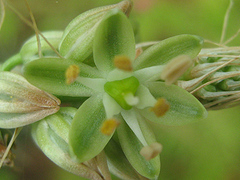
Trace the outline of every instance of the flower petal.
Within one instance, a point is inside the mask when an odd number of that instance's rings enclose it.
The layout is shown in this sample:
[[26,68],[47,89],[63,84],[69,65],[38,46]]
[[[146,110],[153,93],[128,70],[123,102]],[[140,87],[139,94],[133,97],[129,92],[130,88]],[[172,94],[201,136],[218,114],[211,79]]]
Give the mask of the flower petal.
[[92,89],[87,87],[80,82],[76,81],[70,85],[66,83],[65,72],[69,66],[74,64],[80,67],[80,72],[79,76],[86,77],[101,77],[101,73],[94,68],[91,67],[82,63],[75,63],[71,61],[66,59],[54,58],[41,58],[43,59],[38,59],[25,64],[24,69],[24,75],[29,82],[42,89],[57,96],[74,97],[87,97],[92,95],[95,91]]
[[[143,176],[150,179],[157,179],[160,171],[160,161],[159,156],[157,156],[149,161],[146,160],[140,153],[141,150],[144,146],[139,140],[132,130],[129,127],[123,119],[122,120],[120,125],[117,129],[117,132],[120,144],[124,153],[128,160],[136,171]],[[156,142],[153,132],[148,127],[146,123],[143,118],[138,118],[140,127],[141,127],[142,132],[146,140],[149,145],[155,142]]]
[[133,67],[134,65],[134,70],[137,70],[153,66],[156,66],[165,64],[170,60],[175,57],[182,54],[187,55],[188,55],[192,58],[195,58],[198,54],[202,48],[203,40],[201,37],[193,35],[179,35],[177,36],[171,37],[164,40],[150,47],[141,54],[134,62]]
[[106,115],[102,99],[102,95],[96,95],[91,97],[82,104],[74,117],[71,127],[70,131],[69,138],[70,149],[73,157],[79,162],[83,162],[93,158],[101,152],[111,137],[111,135],[105,135],[100,131],[103,123],[106,119]]
[[146,141],[145,137],[144,137],[139,124],[138,119],[136,115],[136,114],[135,110],[132,109],[127,111],[125,110],[123,110],[121,114],[125,121],[129,127],[134,133],[137,137],[140,142],[145,146],[147,146],[148,145]]
[[93,50],[94,58],[95,63],[98,69],[105,72],[108,72],[114,69],[114,56],[121,55],[126,56],[133,61],[135,56],[135,43],[133,30],[129,21],[122,11],[118,9],[113,9],[107,14],[100,24],[95,34]]
[[143,85],[140,85],[136,93],[136,95],[139,99],[139,103],[135,106],[139,109],[143,109],[147,107],[151,107],[155,105],[153,104],[155,104],[157,100],[153,97],[148,88]]
[[113,117],[114,115],[119,114],[122,109],[120,105],[110,96],[106,93],[104,93],[103,98],[103,102],[106,112],[107,119],[109,119]]
[[156,122],[161,124],[172,125],[180,125],[200,120],[206,117],[207,113],[206,109],[203,106],[195,97],[185,90],[175,85],[167,85],[163,82],[150,82],[146,84],[152,94],[155,98],[159,98],[161,97],[167,100],[167,101],[170,105],[170,109],[169,109],[164,116],[158,117],[152,112],[147,108],[144,109],[139,111],[143,116],[151,121]]

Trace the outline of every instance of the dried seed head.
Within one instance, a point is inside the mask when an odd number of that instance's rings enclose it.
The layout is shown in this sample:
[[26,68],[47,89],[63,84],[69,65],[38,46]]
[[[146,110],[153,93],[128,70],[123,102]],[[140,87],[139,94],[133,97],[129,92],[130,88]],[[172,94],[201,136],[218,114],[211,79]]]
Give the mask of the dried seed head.
[[190,56],[186,55],[179,55],[171,60],[164,68],[161,74],[161,79],[165,80],[166,84],[171,84],[175,82],[179,77],[183,75],[186,71],[193,63],[193,61]]
[[152,143],[150,146],[146,146],[141,149],[140,153],[145,159],[149,161],[150,160],[154,158],[159,154],[160,154],[162,150],[162,145],[160,143],[154,142],[156,143]]
[[105,135],[106,135],[110,136],[115,130],[120,123],[116,120],[114,119],[109,119],[105,121],[104,122],[101,128],[101,132]]
[[80,72],[79,66],[75,65],[70,65],[67,69],[65,73],[66,80],[66,84],[71,84],[75,81],[78,76]]
[[157,117],[161,117],[161,116],[165,115],[165,113],[169,110],[170,106],[168,102],[167,103],[166,99],[162,98],[159,98],[154,106],[154,108],[153,106],[150,110],[154,112]]
[[193,94],[204,106],[208,110],[215,110],[233,107],[239,105],[239,101],[240,79],[239,56],[240,52],[238,47],[223,47],[219,48],[215,48],[203,49],[200,53],[197,58],[198,60],[195,64],[191,71],[189,76],[191,79],[182,80],[177,82],[177,85]]
[[114,66],[118,68],[119,69],[126,71],[130,71],[129,72],[133,70],[132,65],[132,63],[130,59],[126,56],[116,56],[114,59]]

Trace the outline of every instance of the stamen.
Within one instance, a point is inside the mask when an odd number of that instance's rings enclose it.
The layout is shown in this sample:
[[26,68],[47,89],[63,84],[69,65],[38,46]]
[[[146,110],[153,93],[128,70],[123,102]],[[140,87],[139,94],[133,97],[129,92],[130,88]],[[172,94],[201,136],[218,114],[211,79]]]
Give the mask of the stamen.
[[193,60],[187,55],[179,55],[171,60],[164,68],[161,74],[161,79],[165,80],[166,84],[171,84],[175,82],[178,78],[184,74],[189,67],[193,64]]
[[161,117],[161,116],[165,115],[165,113],[169,110],[170,106],[168,102],[163,98],[159,98],[154,106],[154,108],[153,106],[150,110],[154,112],[157,117]]
[[126,56],[115,56],[114,61],[114,66],[119,69],[130,72],[131,71],[133,70],[132,65],[132,63],[130,59]]
[[105,136],[106,135],[110,136],[115,130],[120,123],[116,120],[114,119],[109,119],[105,121],[104,121],[101,128],[101,134],[102,132]]
[[156,143],[152,143],[150,146],[146,146],[141,149],[140,154],[148,161],[154,158],[162,152],[162,145],[160,143],[154,142]]
[[136,49],[136,54],[135,59],[140,55],[142,55],[140,54],[144,51],[143,50],[141,47]]
[[128,93],[124,95],[124,99],[128,105],[133,106],[138,104],[139,102],[139,98],[134,96],[132,93]]
[[67,69],[65,73],[66,80],[66,84],[71,84],[75,81],[78,76],[80,72],[79,66],[75,65],[70,65]]

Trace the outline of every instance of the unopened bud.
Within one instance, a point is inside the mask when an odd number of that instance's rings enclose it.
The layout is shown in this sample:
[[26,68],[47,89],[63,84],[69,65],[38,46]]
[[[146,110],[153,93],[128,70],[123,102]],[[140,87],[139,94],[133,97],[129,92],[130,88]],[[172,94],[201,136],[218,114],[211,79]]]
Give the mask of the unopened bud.
[[[42,33],[43,35],[48,41],[51,45],[52,47],[41,37],[40,36],[41,51],[44,57],[52,57],[57,56],[56,51],[53,51],[57,49],[60,42],[63,32],[61,31],[50,31],[48,32],[44,32]],[[26,63],[32,60],[40,58],[39,57],[38,53],[39,49],[37,40],[36,35],[35,35],[25,42],[20,51],[21,57],[24,63]]]

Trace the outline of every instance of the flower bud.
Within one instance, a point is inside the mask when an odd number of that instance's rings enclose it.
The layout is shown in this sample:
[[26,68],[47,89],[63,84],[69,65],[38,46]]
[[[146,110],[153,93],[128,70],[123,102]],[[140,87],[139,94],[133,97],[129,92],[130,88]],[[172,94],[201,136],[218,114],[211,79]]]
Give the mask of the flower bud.
[[[52,46],[53,47],[50,47],[48,43],[41,37],[40,36],[41,52],[44,57],[53,57],[57,56],[53,49],[52,48],[55,48],[57,51],[63,32],[61,31],[48,31],[50,32],[46,32],[42,33],[43,35],[48,41]],[[20,51],[21,56],[24,63],[26,63],[32,60],[37,59],[39,58],[38,51],[39,51],[37,39],[35,35],[25,42]]]
[[79,61],[83,61],[92,53],[93,39],[96,30],[101,21],[106,13],[110,11],[112,9],[117,8],[121,9],[124,13],[128,14],[131,8],[131,1],[127,0],[125,0],[117,4],[105,6],[96,8],[88,11],[81,14],[71,21],[69,25],[66,28],[63,35],[61,42],[59,46],[60,54],[66,58],[75,60]]
[[55,97],[54,96],[43,91],[30,84],[28,81],[21,76],[10,72],[0,72],[0,128],[14,128],[30,124],[58,111],[59,110],[60,100]]
[[69,151],[68,136],[70,128],[70,125],[75,114],[77,109],[70,107],[65,107],[60,109],[57,113],[49,116],[38,122],[33,125],[32,134],[33,138],[36,143],[46,156],[50,159],[56,164],[62,168],[72,173],[85,178],[90,179],[102,180],[102,175],[89,166],[92,161],[81,163],[76,162],[75,159],[71,158]]

